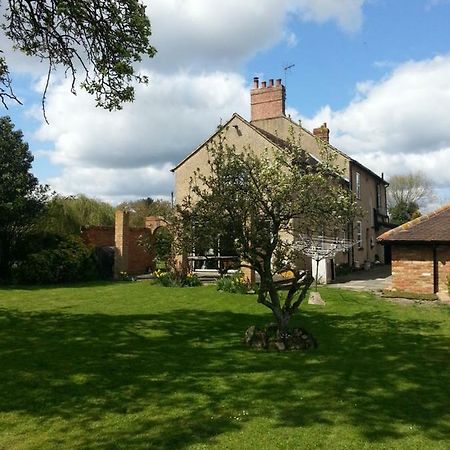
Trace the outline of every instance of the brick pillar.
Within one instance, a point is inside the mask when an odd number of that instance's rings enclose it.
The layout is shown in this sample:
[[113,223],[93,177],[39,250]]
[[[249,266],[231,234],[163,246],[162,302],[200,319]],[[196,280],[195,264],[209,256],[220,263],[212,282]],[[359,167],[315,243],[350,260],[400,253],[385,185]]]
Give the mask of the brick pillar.
[[115,214],[115,247],[114,270],[114,275],[116,279],[120,278],[120,272],[128,272],[128,258],[129,236],[129,213],[122,210],[117,210]]

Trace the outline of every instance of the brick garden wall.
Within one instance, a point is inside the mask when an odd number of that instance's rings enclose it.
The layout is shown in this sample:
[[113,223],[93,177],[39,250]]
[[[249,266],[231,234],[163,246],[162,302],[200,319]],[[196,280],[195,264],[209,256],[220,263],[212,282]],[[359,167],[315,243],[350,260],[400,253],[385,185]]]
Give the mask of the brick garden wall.
[[[392,244],[392,288],[395,290],[420,293],[434,293],[433,251],[432,244],[420,244],[406,245]],[[447,291],[447,277],[450,276],[450,245],[438,245],[436,252],[438,263],[438,269],[439,291]]]
[[154,267],[152,267],[152,258],[142,247],[138,245],[139,236],[144,235],[151,236],[150,230],[143,228],[136,228],[132,227],[134,228],[130,228],[128,248],[128,273],[134,275],[143,274],[148,272],[148,269],[154,270]]
[[392,287],[394,290],[419,293],[433,293],[433,253],[431,245],[404,245],[392,244]]
[[[128,247],[127,265],[128,267],[125,271],[131,275],[135,275],[147,273],[149,268],[153,270],[152,264],[153,258],[140,246],[138,244],[139,237],[146,234],[151,236],[151,231],[145,227],[139,228],[131,227],[129,228],[127,248]],[[114,227],[93,226],[82,227],[81,236],[86,244],[96,247],[115,246],[115,231]]]
[[91,245],[95,247],[99,247],[114,246],[114,227],[100,226],[87,226],[81,228],[81,236],[83,240],[87,245]]

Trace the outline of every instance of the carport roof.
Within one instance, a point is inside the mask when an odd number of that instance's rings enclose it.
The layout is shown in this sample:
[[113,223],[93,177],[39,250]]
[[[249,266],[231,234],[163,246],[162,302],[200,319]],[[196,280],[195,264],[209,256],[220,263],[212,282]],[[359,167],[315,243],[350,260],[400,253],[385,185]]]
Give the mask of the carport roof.
[[422,216],[384,233],[378,237],[378,241],[382,243],[401,242],[450,242],[450,203],[438,209],[431,213]]

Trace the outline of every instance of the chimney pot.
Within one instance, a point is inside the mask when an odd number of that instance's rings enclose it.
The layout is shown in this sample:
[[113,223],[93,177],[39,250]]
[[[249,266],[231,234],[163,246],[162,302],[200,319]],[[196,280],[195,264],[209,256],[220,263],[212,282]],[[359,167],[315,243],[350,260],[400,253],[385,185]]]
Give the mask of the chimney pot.
[[254,89],[258,89],[259,87],[259,79],[258,77],[254,77],[253,80],[253,87]]
[[274,86],[274,79],[269,79],[268,82],[264,81],[255,85],[255,76],[254,81],[254,88],[251,92],[251,122],[262,120],[272,119],[280,117],[286,117],[285,112],[285,88],[281,83],[281,79],[276,80],[276,89]]

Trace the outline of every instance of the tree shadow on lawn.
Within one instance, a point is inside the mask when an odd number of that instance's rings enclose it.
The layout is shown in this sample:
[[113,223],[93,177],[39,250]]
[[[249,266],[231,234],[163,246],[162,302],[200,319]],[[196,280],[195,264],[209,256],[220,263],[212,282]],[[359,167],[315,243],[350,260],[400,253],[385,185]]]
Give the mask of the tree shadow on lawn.
[[51,284],[32,284],[28,285],[24,284],[19,285],[13,284],[9,284],[0,280],[0,291],[12,291],[16,290],[33,291],[46,290],[50,289],[55,290],[59,289],[76,288],[86,288],[101,287],[110,286],[114,284],[120,283],[125,284],[130,282],[125,282],[108,280],[104,280],[88,281],[67,283]]
[[[72,448],[103,448],[123,445],[128,447],[172,449],[210,440],[222,433],[239,429],[242,425],[234,418],[239,411],[248,411],[249,417],[275,418],[279,426],[306,427],[319,423],[354,426],[368,442],[402,438],[404,425],[412,426],[429,439],[446,439],[450,431],[448,406],[449,390],[449,339],[432,330],[437,326],[433,321],[393,320],[385,312],[361,312],[346,316],[315,311],[302,312],[301,323],[318,338],[320,348],[307,354],[257,352],[243,348],[240,341],[243,330],[257,319],[265,324],[267,317],[241,313],[177,310],[166,313],[117,316],[22,312],[0,309],[0,383],[3,393],[0,397],[0,413],[13,412],[31,416],[45,423],[61,418],[66,421],[68,434],[80,429]],[[63,434],[55,437],[53,444],[65,446]],[[114,415],[116,422],[107,422]]]

